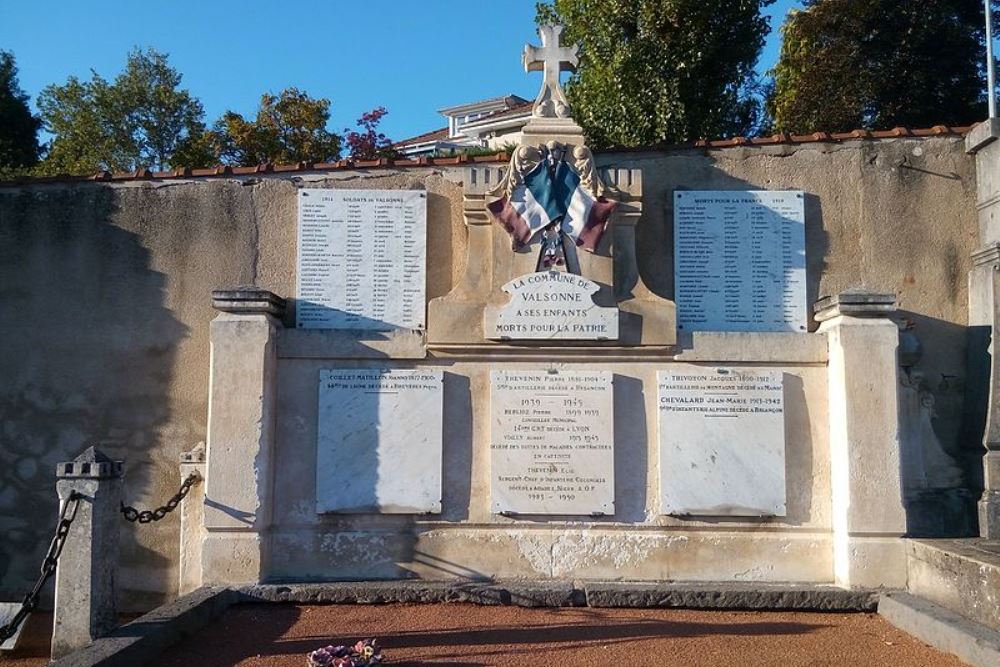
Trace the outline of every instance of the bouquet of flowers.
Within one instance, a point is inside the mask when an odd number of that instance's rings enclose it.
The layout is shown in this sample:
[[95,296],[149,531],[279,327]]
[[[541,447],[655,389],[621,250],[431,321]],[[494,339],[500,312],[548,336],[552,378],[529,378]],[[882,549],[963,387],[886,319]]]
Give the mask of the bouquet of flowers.
[[327,646],[313,651],[307,655],[307,667],[370,667],[380,664],[383,660],[381,647],[377,645],[377,639],[360,640],[352,646]]

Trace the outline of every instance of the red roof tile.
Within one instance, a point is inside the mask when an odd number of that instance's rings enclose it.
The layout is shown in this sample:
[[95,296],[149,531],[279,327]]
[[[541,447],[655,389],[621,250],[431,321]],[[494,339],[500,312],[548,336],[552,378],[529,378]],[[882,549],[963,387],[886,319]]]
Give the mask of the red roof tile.
[[[505,163],[511,158],[506,152],[493,155],[478,156],[424,157],[416,159],[381,159],[364,161],[342,160],[332,163],[303,162],[280,165],[264,164],[247,167],[218,166],[206,168],[178,168],[163,172],[152,172],[147,169],[130,172],[110,173],[106,171],[87,176],[60,175],[51,177],[32,177],[0,181],[0,187],[33,184],[91,181],[116,182],[125,181],[248,175],[263,173],[282,173],[316,171],[324,172],[328,171],[393,167],[400,168],[486,163]],[[776,134],[770,137],[740,137],[718,140],[703,140],[683,145],[665,145],[635,148],[617,148],[598,152],[633,152],[659,150],[705,149],[750,146],[792,145],[811,143],[834,143],[853,140],[875,140],[905,137],[918,138],[940,136],[963,136],[973,127],[949,127],[940,125],[925,129],[895,128],[883,131],[856,130],[843,133],[819,132],[807,135]]]

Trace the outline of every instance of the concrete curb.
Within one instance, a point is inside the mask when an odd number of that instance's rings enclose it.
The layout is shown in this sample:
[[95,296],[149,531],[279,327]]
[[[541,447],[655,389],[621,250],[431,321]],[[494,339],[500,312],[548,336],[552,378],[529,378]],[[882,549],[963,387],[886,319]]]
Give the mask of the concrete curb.
[[801,610],[835,612],[875,612],[879,597],[877,592],[865,590],[850,590],[827,586],[812,586],[777,584],[743,584],[721,583],[691,584],[619,583],[587,583],[584,588],[587,605],[593,607],[618,607],[647,608],[668,607],[698,609],[772,610]]
[[484,605],[513,605],[525,607],[551,607],[584,606],[579,590],[570,582],[471,582],[406,580],[400,581],[340,582],[305,584],[279,584],[246,586],[238,589],[244,602],[279,602],[309,604],[361,604],[465,602]]
[[976,667],[995,667],[1000,664],[1000,632],[965,618],[954,612],[929,601],[903,592],[882,595],[878,607],[878,613],[896,627],[916,637],[939,650],[954,654],[962,660]]
[[756,610],[770,609],[857,612],[875,612],[879,593],[865,590],[847,590],[829,586],[713,583],[695,584],[668,584],[637,582],[541,582],[523,581],[491,582],[407,581],[398,581],[252,585],[239,589],[244,601],[279,602],[310,604],[360,604],[465,602],[488,605],[514,605],[528,607],[563,607],[572,606],[645,608],[666,607],[702,609],[733,609]]
[[183,639],[196,633],[233,604],[239,602],[240,597],[235,591],[222,587],[214,588],[204,587],[150,612],[130,623],[120,627],[107,636],[99,639],[82,649],[51,663],[51,667],[135,667],[154,659],[165,649]]

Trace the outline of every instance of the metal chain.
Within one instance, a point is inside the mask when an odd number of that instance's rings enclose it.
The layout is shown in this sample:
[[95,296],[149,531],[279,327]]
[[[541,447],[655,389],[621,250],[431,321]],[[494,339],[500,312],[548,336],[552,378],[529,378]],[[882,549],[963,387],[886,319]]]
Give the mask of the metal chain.
[[199,475],[195,473],[191,473],[183,481],[178,492],[167,501],[166,505],[160,507],[154,510],[138,510],[121,502],[121,511],[126,521],[144,524],[163,519],[168,513],[173,511],[188,493],[191,487],[200,479]]
[[[56,572],[58,561],[64,546],[71,525],[76,516],[82,494],[73,490],[61,510],[55,534],[50,544],[40,569],[40,575],[31,591],[23,597],[22,606],[9,623],[0,627],[0,644],[5,642],[16,633],[18,628],[28,615],[37,607],[41,591],[48,579]],[[72,506],[72,512],[69,511]]]

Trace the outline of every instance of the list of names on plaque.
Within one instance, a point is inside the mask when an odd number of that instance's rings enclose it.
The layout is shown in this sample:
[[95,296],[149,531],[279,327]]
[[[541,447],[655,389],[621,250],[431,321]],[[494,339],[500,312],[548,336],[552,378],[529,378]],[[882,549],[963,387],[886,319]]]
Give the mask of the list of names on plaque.
[[366,190],[300,189],[298,200],[297,296],[296,313],[298,328],[384,330],[425,328],[426,209],[427,193],[419,190]]
[[783,516],[786,502],[783,373],[779,370],[757,370],[679,365],[679,370],[658,372],[658,401],[662,513],[676,515]]
[[802,191],[674,191],[675,264],[675,288],[678,328],[690,331],[803,331],[807,330],[804,195]]
[[497,513],[576,515],[612,515],[614,511],[614,470],[612,373],[605,371],[552,372],[542,371],[495,371],[491,371],[491,480],[492,512]]

